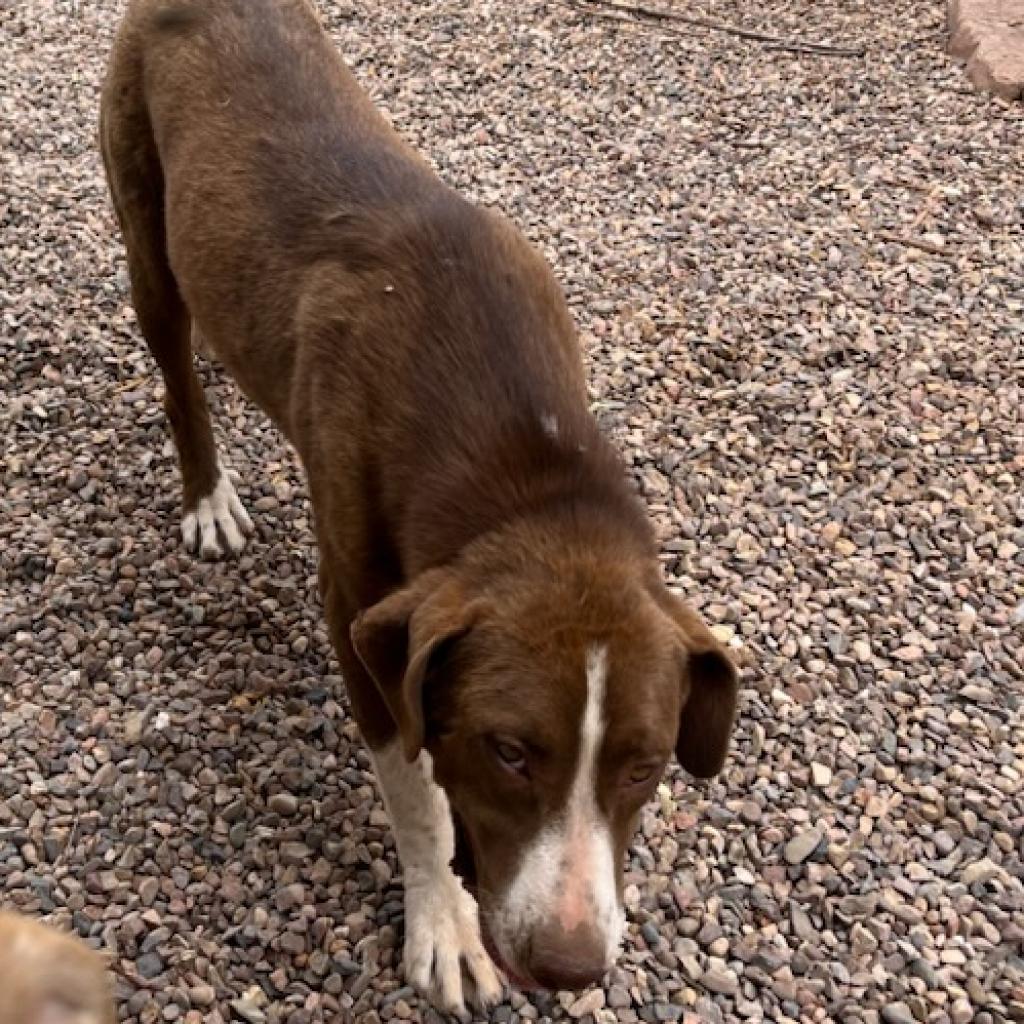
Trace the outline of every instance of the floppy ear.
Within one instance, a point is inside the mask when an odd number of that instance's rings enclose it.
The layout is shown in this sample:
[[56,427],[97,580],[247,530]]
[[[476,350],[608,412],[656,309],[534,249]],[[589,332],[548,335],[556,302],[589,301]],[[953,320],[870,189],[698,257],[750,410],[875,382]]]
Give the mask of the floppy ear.
[[425,743],[425,723],[422,688],[431,658],[443,643],[469,630],[476,613],[476,605],[467,599],[460,579],[453,570],[432,569],[424,572],[408,585],[357,616],[349,631],[356,654],[378,687],[396,723],[406,759],[412,763]]
[[680,679],[683,701],[676,744],[677,759],[686,770],[698,778],[709,778],[717,774],[723,766],[736,713],[738,685],[738,673],[731,659],[700,617],[677,596],[661,585],[660,581],[654,598],[676,627],[679,644]]

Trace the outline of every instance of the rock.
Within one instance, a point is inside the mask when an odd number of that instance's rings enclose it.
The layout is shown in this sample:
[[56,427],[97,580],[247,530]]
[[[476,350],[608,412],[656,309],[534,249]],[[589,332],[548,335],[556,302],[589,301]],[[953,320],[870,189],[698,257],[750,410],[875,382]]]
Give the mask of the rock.
[[215,990],[211,985],[205,984],[199,984],[189,989],[189,999],[193,1006],[204,1008],[211,1007],[214,1003],[216,999],[216,994]]
[[740,811],[740,815],[743,820],[749,824],[754,824],[758,822],[763,814],[760,806],[755,800],[745,800],[741,806]]
[[305,843],[294,841],[282,843],[280,850],[282,862],[287,865],[298,865],[303,863],[311,857],[313,851]]
[[882,1008],[881,1013],[882,1020],[887,1024],[918,1024],[913,1014],[905,1002],[895,1002]]
[[147,907],[151,906],[159,892],[160,884],[158,879],[149,875],[140,882],[138,890],[139,899],[143,906]]
[[832,546],[842,533],[842,524],[834,521],[830,521],[821,528],[820,535],[822,542],[828,546]]
[[951,55],[966,61],[967,76],[975,86],[1005,99],[1020,99],[1024,94],[1024,0],[949,0],[948,11],[949,40],[947,49]]
[[865,807],[864,812],[868,817],[876,819],[882,817],[886,814],[888,807],[887,801],[883,798],[873,794],[869,799]]
[[985,703],[994,700],[994,694],[992,688],[973,683],[969,683],[961,688],[959,691],[960,696],[969,701],[976,703]]
[[240,798],[233,801],[222,809],[221,816],[226,823],[231,824],[239,822],[244,818],[247,807],[246,799]]
[[940,987],[941,983],[935,969],[928,961],[923,958],[918,958],[910,962],[909,968],[912,974],[922,980],[930,991],[936,990]]
[[867,640],[859,639],[852,642],[851,649],[858,660],[862,663],[866,663],[870,661],[872,657],[872,646]]
[[150,980],[155,978],[164,972],[165,968],[165,963],[161,956],[155,952],[150,952],[142,955],[137,958],[135,962],[135,966],[138,973],[143,979]]
[[849,918],[861,918],[870,916],[875,913],[878,903],[878,896],[874,893],[869,893],[858,895],[852,894],[841,898],[838,903],[839,912]]
[[235,1015],[236,1019],[240,1019],[248,1024],[266,1024],[267,1018],[263,1010],[252,1002],[245,998],[240,998],[230,1001],[229,1006]]
[[800,832],[787,843],[784,850],[784,856],[787,862],[793,865],[797,865],[809,858],[822,841],[823,835],[816,827]]
[[974,1010],[970,1001],[964,998],[961,998],[954,1001],[950,1008],[950,1017],[953,1024],[970,1024],[974,1018]]
[[570,1006],[568,1011],[570,1016],[574,1018],[579,1018],[589,1014],[594,1014],[605,1005],[605,994],[602,988],[593,988],[588,992],[576,999]]
[[819,932],[814,926],[807,912],[801,907],[794,903],[791,908],[791,919],[794,933],[800,941],[815,942],[819,939]]
[[918,661],[923,657],[923,648],[917,644],[908,644],[898,648],[893,652],[893,656],[898,660],[902,662],[910,663]]
[[131,712],[125,716],[124,723],[124,734],[126,742],[131,745],[137,744],[143,736],[148,719],[148,715],[144,712]]
[[280,888],[275,897],[275,906],[279,912],[285,913],[303,904],[305,896],[305,889],[300,883],[294,883]]
[[607,1006],[613,1009],[622,1009],[630,1006],[632,1002],[629,994],[626,988],[620,985],[613,985],[609,987],[607,997]]
[[1005,877],[1005,870],[988,858],[984,858],[966,866],[961,873],[961,879],[965,885],[969,885],[986,882],[992,879]]
[[285,817],[289,817],[293,815],[297,812],[299,804],[297,799],[293,794],[286,792],[279,792],[270,797],[268,801],[268,806],[271,811]]
[[730,969],[723,967],[711,967],[700,976],[700,984],[707,990],[716,994],[729,995],[735,995],[739,988],[739,982],[735,973]]
[[832,782],[832,770],[827,766],[818,762],[811,762],[811,771],[812,781],[814,785],[820,788],[825,788]]
[[856,956],[874,953],[879,947],[878,940],[870,930],[858,922],[854,924],[851,930],[851,948]]

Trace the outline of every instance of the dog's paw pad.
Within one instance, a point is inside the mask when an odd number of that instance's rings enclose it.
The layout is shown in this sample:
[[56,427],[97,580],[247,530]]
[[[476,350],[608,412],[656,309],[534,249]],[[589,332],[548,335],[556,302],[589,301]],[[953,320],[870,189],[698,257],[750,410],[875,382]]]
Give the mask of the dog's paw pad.
[[485,1009],[500,1001],[503,990],[502,981],[493,962],[483,946],[475,902],[453,876],[447,885],[408,891],[406,897],[405,973],[410,983],[439,1007],[450,1013],[464,1013],[467,996],[475,1004]]
[[253,531],[253,524],[238,496],[230,472],[222,470],[212,493],[200,499],[194,508],[186,512],[182,522],[182,536],[186,548],[191,551],[198,551],[203,558],[217,558],[222,555],[224,546],[233,554],[239,553],[245,545],[245,536]]

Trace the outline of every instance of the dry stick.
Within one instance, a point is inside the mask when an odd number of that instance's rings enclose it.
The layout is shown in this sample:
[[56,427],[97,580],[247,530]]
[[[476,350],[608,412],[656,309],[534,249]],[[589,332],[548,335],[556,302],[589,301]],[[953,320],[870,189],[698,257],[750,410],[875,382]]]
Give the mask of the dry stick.
[[[780,41],[776,42],[773,37],[766,37],[761,34],[704,21],[694,20],[694,24],[704,25],[743,36],[758,39],[766,42],[765,49],[811,55],[851,57],[862,56],[864,51],[832,47],[825,44]],[[635,18],[601,11],[580,0],[565,0],[589,16],[615,22],[637,28],[644,28],[648,24]],[[682,29],[670,24],[661,24],[661,30],[677,36],[684,36],[688,34]]]
[[[822,44],[791,42],[767,43],[765,49],[820,56],[860,56],[864,51],[848,51],[836,48],[830,48]],[[589,16],[641,29],[648,27],[648,23],[630,17],[603,12],[589,7],[577,0],[565,0]],[[680,37],[688,34],[683,29],[670,25],[661,25],[661,31]],[[723,30],[732,31],[723,25]]]
[[945,247],[927,241],[888,231],[877,231],[877,235],[881,240],[899,244],[935,255],[948,257],[949,253]]
[[[775,48],[796,52],[838,56],[859,57],[865,54],[864,48],[850,48],[780,37],[730,25],[705,18],[685,15],[673,11],[617,2],[613,0],[575,0],[577,6],[584,10],[602,7],[630,15],[636,15],[662,21],[674,21],[727,33],[743,38],[770,44]],[[622,18],[614,18],[611,20],[627,20]]]

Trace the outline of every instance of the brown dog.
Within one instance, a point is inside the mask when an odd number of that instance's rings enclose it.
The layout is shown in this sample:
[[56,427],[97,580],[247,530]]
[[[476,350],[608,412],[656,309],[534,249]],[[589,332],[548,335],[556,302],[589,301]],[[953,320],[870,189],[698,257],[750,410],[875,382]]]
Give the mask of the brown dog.
[[12,913],[0,912],[0,1023],[5,1024],[115,1024],[115,1015],[111,986],[103,964],[99,957],[79,941],[34,921]]
[[[140,326],[163,374],[184,484],[184,540],[207,554],[240,548],[250,524],[214,448],[208,411],[192,363],[191,324],[247,395],[270,415],[302,456],[314,505],[326,615],[354,709],[390,810],[406,882],[406,973],[448,1008],[463,1005],[463,964],[483,1002],[501,993],[494,960],[522,984],[577,988],[599,978],[615,955],[622,929],[621,864],[640,807],[653,791],[672,750],[696,776],[715,774],[725,756],[736,703],[736,671],[701,620],[663,586],[650,526],[588,410],[580,356],[564,298],[546,265],[511,225],[453,194],[378,115],[330,44],[306,0],[134,0],[120,31],[102,101],[101,148],[127,247],[132,290]],[[458,836],[459,869],[479,898],[479,909],[451,868]]]

